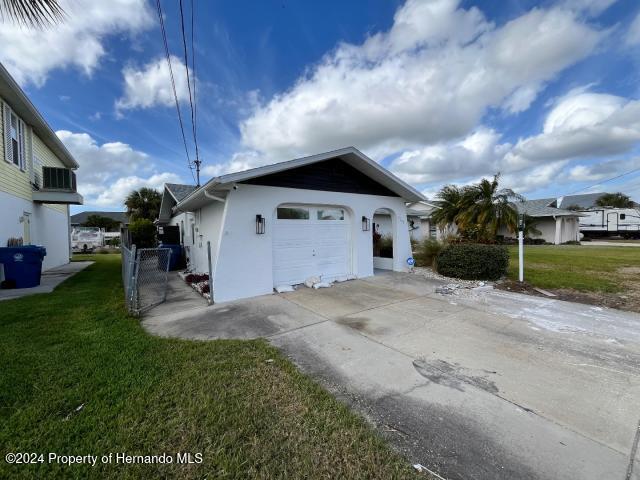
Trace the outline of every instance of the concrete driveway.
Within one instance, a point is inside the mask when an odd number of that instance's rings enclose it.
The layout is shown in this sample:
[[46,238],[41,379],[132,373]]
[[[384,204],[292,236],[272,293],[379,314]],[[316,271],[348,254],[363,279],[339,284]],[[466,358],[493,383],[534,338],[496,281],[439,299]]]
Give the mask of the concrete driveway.
[[452,295],[435,294],[438,283],[414,275],[390,273],[318,290],[302,288],[294,292],[219,305],[153,313],[143,321],[145,328],[156,334],[202,339],[267,337],[308,373],[371,420],[383,434],[414,463],[422,463],[445,478],[456,479],[640,479],[640,460],[637,452],[640,433],[640,315],[499,291],[462,290]]

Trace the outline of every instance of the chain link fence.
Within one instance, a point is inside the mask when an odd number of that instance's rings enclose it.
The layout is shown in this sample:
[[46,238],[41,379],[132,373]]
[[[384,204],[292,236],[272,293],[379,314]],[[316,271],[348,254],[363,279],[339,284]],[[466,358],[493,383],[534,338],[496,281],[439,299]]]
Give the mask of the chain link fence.
[[121,247],[122,257],[122,272],[126,306],[130,313],[136,316],[156,305],[165,301],[166,297],[169,265],[171,250],[167,248],[149,248],[137,249],[133,244],[130,249],[124,246]]

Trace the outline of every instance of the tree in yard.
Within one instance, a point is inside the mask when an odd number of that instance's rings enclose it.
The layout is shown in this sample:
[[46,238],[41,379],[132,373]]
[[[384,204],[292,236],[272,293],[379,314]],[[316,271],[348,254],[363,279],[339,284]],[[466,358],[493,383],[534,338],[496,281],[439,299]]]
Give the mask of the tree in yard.
[[483,179],[478,183],[464,188],[462,203],[463,208],[457,217],[457,222],[462,231],[469,231],[473,240],[484,242],[494,241],[500,228],[505,227],[512,231],[517,231],[518,214],[515,202],[525,200],[522,196],[509,189],[499,187],[499,174],[495,174],[492,180]]
[[147,219],[153,221],[158,218],[161,200],[161,196],[159,192],[151,188],[144,187],[137,190],[132,191],[126,198],[124,203],[127,209],[127,215],[131,221],[138,219]]
[[536,228],[537,224],[537,219],[529,215],[525,214],[523,216],[523,238],[530,238],[535,235],[536,236],[541,235],[541,231]]
[[596,205],[601,207],[624,208],[634,208],[634,203],[629,196],[620,192],[614,193],[606,193],[600,197],[596,200]]
[[495,174],[492,180],[483,179],[477,184],[461,187],[450,185],[443,187],[437,195],[438,210],[434,212],[432,218],[442,229],[449,225],[456,225],[461,236],[479,242],[494,242],[500,227],[505,227],[512,231],[517,230],[518,214],[515,203],[524,199],[511,189],[499,188],[499,174]]
[[433,213],[431,217],[434,223],[438,225],[441,229],[445,229],[450,225],[456,225],[458,217],[461,212],[464,208],[463,202],[464,198],[464,189],[454,185],[446,185],[437,194],[435,203],[438,207]]
[[81,225],[87,227],[97,227],[105,229],[105,231],[117,231],[120,224],[121,223],[108,217],[94,214],[88,216],[86,221]]
[[65,12],[57,0],[0,0],[0,19],[4,22],[7,18],[12,22],[33,28],[42,28],[49,25],[59,23],[65,18]]

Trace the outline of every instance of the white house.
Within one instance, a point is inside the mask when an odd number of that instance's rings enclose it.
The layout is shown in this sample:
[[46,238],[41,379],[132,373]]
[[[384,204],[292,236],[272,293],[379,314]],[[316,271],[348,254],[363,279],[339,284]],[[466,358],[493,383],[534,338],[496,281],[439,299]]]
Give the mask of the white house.
[[[580,232],[580,221],[581,213],[556,207],[557,199],[542,199],[520,202],[515,204],[519,213],[524,213],[534,218],[536,223],[536,229],[540,231],[540,235],[532,235],[532,238],[539,238],[549,243],[559,244],[579,240]],[[439,207],[425,201],[407,204],[407,217],[412,238],[419,241],[427,237],[440,240],[449,235],[455,235],[457,229],[452,225],[443,230],[433,222],[431,215]],[[507,237],[515,237],[515,233],[503,227],[497,234]]]
[[393,240],[393,257],[387,267],[396,271],[407,271],[407,260],[411,255],[405,203],[424,200],[420,193],[354,148],[343,149],[266,166],[214,178],[201,187],[167,185],[164,191],[158,224],[179,225],[184,246],[189,250],[190,265],[195,271],[205,272],[209,271],[208,244],[210,249],[214,301],[220,302],[272,293],[275,286],[303,283],[308,277],[318,276],[327,281],[343,278],[370,276],[374,274],[373,244],[371,223],[376,212],[388,214],[391,220],[391,236]]
[[78,164],[5,68],[0,63],[0,151],[3,155],[0,164],[0,247],[5,247],[10,239],[19,239],[25,244],[43,245],[48,252],[44,260],[43,270],[69,263],[70,251],[69,204],[82,204],[83,200],[76,190],[76,179],[74,170],[78,168]]

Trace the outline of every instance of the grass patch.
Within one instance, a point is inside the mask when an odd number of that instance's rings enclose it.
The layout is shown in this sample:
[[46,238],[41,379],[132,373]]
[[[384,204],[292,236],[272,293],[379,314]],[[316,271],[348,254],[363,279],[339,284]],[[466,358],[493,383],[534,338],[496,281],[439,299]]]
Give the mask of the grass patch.
[[[525,246],[525,280],[532,285],[542,288],[557,289],[568,288],[586,292],[596,292],[617,293],[622,292],[629,288],[629,282],[640,282],[637,275],[633,276],[624,273],[624,268],[640,266],[640,249],[632,247],[595,247],[585,246]],[[510,249],[510,263],[508,277],[513,280],[517,280],[518,274],[518,247],[513,245]]]
[[395,453],[357,415],[300,372],[265,341],[186,341],[156,338],[145,333],[136,319],[129,317],[124,310],[119,255],[81,256],[97,262],[58,287],[54,293],[1,302],[0,324],[0,442],[3,457],[6,452],[36,452],[80,455],[124,452],[134,455],[202,453],[203,464],[66,466],[45,464],[11,466],[0,460],[0,478],[59,476],[75,478],[275,478],[416,478],[407,461]]

